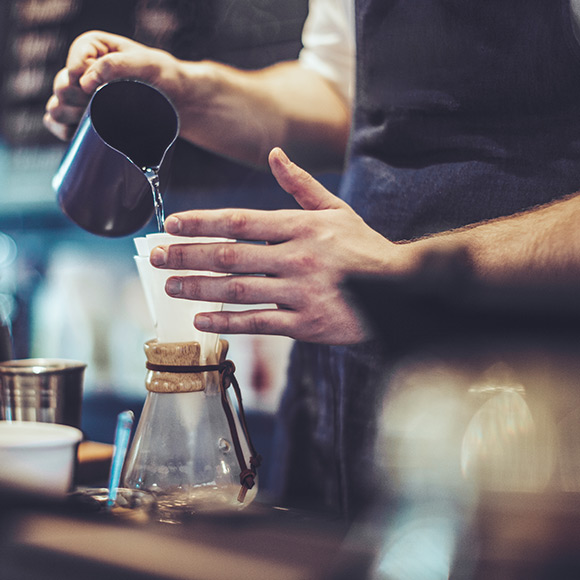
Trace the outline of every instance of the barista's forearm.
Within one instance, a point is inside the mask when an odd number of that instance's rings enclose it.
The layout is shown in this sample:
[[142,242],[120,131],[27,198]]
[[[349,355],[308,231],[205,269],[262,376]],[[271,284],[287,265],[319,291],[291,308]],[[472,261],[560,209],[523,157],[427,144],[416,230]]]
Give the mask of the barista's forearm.
[[180,116],[182,137],[204,148],[251,165],[267,167],[268,152],[275,146],[282,146],[298,163],[312,170],[341,170],[350,126],[350,113],[348,105],[331,85],[314,72],[305,69],[296,61],[278,64],[259,71],[243,71],[213,62],[180,62],[180,84],[182,89],[173,94]]
[[580,195],[575,195],[564,199],[526,212],[425,238],[409,243],[408,247],[414,260],[425,250],[465,247],[470,254],[476,274],[481,277],[493,281],[537,281],[575,283],[580,282]]

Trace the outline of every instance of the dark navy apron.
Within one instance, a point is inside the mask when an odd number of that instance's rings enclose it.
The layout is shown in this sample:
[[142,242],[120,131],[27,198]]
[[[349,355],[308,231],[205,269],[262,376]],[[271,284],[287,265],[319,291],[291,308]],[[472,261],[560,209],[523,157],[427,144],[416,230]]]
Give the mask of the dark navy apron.
[[[341,195],[373,228],[392,240],[403,240],[517,212],[580,190],[580,50],[574,36],[567,0],[357,0],[357,91],[350,154]],[[349,348],[297,344],[291,362],[290,383],[282,404],[282,423],[286,427],[288,467],[285,491],[287,499],[354,513],[371,495],[373,487],[367,476],[372,468],[376,412],[383,398],[380,376],[383,365],[376,345],[368,343]]]

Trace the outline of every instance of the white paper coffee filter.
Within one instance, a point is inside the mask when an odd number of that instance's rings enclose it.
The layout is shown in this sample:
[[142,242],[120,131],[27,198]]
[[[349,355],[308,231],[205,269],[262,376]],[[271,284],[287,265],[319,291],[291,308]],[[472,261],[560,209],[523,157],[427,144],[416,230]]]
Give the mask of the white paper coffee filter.
[[147,300],[151,309],[157,338],[159,342],[184,342],[195,341],[200,343],[202,363],[209,357],[217,352],[219,334],[198,331],[194,326],[193,322],[195,315],[201,312],[220,311],[223,307],[222,303],[188,300],[170,297],[165,291],[165,285],[168,278],[172,276],[205,275],[210,276],[224,274],[186,270],[172,270],[156,268],[149,263],[149,252],[158,245],[169,245],[173,243],[194,243],[233,242],[233,240],[217,238],[192,238],[160,233],[149,235],[145,238],[135,238],[135,244],[140,256],[135,258]]
[[149,262],[149,258],[144,256],[134,256],[134,258],[145,296],[147,307],[153,324],[155,327],[156,320],[153,299],[151,295],[151,284],[149,281],[149,269],[151,266]]
[[148,234],[145,239],[148,246],[149,252],[154,248],[160,245],[183,244],[189,244],[212,243],[233,242],[235,241],[227,238],[209,237],[198,237],[180,236],[164,233],[154,233],[152,234]]
[[149,248],[146,237],[138,237],[134,239],[134,243],[137,251],[137,255],[143,257],[149,257]]
[[222,304],[218,303],[171,298],[165,291],[165,285],[167,278],[173,275],[185,276],[197,273],[192,271],[162,270],[148,264],[151,295],[155,314],[155,324],[158,341],[166,342],[198,341],[202,344],[205,333],[198,330],[193,326],[193,320],[196,314],[203,312],[217,311],[222,308]]

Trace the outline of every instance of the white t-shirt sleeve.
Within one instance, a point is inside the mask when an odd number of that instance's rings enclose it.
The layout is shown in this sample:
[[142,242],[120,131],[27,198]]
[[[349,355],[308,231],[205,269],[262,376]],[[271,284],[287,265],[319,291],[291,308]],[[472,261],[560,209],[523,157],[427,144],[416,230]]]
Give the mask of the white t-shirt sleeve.
[[353,0],[309,0],[309,12],[303,29],[302,38],[303,48],[300,53],[299,58],[301,65],[315,71],[335,85],[339,91],[347,100],[351,101],[354,93],[355,59],[354,10]]

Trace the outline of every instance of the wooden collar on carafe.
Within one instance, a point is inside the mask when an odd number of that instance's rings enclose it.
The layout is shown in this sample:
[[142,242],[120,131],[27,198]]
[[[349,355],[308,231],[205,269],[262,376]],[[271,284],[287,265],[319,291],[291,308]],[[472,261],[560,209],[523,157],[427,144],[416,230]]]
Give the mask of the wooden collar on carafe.
[[[224,362],[226,357],[229,346],[226,340],[220,339],[218,346],[218,352],[214,356],[213,360],[207,360],[205,365],[201,367],[201,345],[197,342],[187,342],[161,343],[154,339],[145,343],[145,351],[147,359],[146,367],[148,371],[146,379],[146,387],[148,391],[160,393],[177,393],[202,391],[206,388],[207,372],[217,372],[214,367]],[[207,366],[208,371],[200,372]]]

